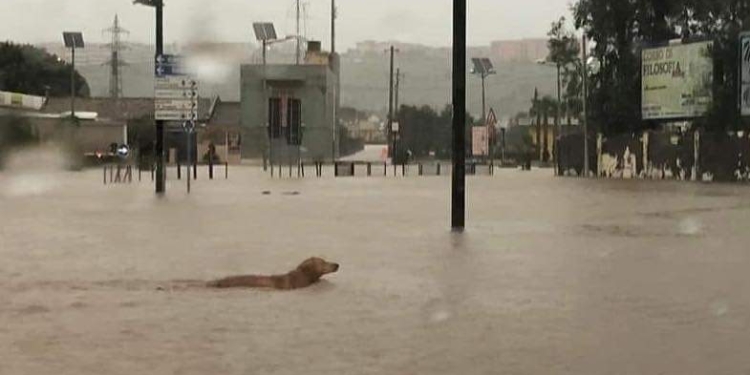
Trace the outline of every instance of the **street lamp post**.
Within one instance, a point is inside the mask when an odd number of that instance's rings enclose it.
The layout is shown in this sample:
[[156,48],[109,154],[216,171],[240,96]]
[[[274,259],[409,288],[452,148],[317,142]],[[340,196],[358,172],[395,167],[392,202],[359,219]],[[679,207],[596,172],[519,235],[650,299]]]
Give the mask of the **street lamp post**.
[[583,128],[584,150],[584,162],[583,166],[584,170],[583,175],[587,179],[589,175],[589,155],[588,132],[588,116],[587,111],[588,89],[588,61],[586,45],[587,40],[585,32],[582,37],[582,50],[583,56],[582,63],[583,61],[582,68],[583,78],[582,82],[583,96],[582,104],[583,114],[582,118]]
[[76,48],[84,48],[84,42],[81,32],[63,32],[63,37],[65,46],[71,49],[71,62],[70,85],[71,118],[74,122],[76,118],[75,111],[75,99],[76,95],[75,74],[75,52]]
[[[156,120],[156,142],[155,146],[156,160],[156,175],[155,188],[156,194],[164,194],[166,190],[166,181],[164,153],[164,120]],[[139,4],[155,8],[156,18],[156,45],[155,60],[163,54],[163,0],[134,0],[132,4]]]
[[452,103],[453,112],[452,131],[453,135],[452,160],[453,164],[452,177],[452,200],[451,222],[453,231],[463,231],[465,227],[466,209],[466,181],[465,177],[466,139],[465,129],[466,123],[466,54],[467,0],[453,0],[453,42]]

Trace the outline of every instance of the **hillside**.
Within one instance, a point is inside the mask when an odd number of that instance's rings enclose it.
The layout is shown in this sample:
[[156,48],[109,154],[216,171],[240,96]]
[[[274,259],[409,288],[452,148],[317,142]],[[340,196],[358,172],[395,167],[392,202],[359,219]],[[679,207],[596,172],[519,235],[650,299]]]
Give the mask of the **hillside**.
[[[438,108],[450,103],[451,89],[450,55],[448,49],[405,50],[395,57],[402,74],[400,103],[414,105],[427,105]],[[529,63],[496,63],[497,75],[487,78],[487,105],[494,108],[500,118],[509,117],[520,111],[528,110],[535,86],[544,94],[553,94],[555,89],[555,72],[552,68]],[[388,57],[386,53],[361,53],[355,50],[342,54],[342,105],[384,113],[387,109],[388,89]],[[201,95],[220,95],[224,100],[239,101],[239,64],[258,60],[257,53],[249,52],[247,58],[238,58],[235,54],[229,57],[214,53],[210,58],[202,58],[197,67],[201,81]],[[144,61],[143,56],[130,56],[126,53],[125,60],[135,61],[122,69],[124,95],[130,97],[152,96],[153,91],[152,64]],[[88,81],[94,96],[107,96],[109,82],[108,68],[100,63],[79,64],[78,68]],[[468,102],[470,112],[479,116],[481,112],[481,81],[478,77],[468,76]],[[279,51],[273,51],[268,54],[270,63],[280,63],[292,61],[291,57]]]

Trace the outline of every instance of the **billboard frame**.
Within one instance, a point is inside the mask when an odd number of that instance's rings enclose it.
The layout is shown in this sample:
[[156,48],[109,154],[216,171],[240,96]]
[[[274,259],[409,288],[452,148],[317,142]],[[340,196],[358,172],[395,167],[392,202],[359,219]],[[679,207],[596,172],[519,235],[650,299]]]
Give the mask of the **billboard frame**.
[[[637,45],[636,54],[638,56],[640,81],[639,81],[641,96],[640,116],[641,121],[648,122],[664,123],[687,122],[691,122],[697,119],[702,119],[707,117],[708,111],[702,115],[696,116],[689,116],[662,118],[653,118],[649,119],[643,117],[643,61],[642,54],[644,49],[648,49],[668,47],[672,45],[684,45],[709,42],[713,46],[716,42],[715,38],[707,36],[696,36],[692,37],[655,42],[653,41],[642,41]],[[712,64],[715,64],[713,55],[709,56]],[[680,44],[673,44],[677,42],[678,40]]]

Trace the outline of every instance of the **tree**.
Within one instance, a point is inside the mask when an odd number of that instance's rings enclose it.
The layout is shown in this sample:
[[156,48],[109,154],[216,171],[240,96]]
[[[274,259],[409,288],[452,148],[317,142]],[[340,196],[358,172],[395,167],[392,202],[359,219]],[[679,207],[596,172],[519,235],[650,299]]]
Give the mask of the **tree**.
[[[412,157],[420,158],[429,156],[433,154],[440,159],[449,158],[452,154],[452,108],[449,104],[439,113],[429,106],[419,107],[402,105],[399,111],[400,134],[401,138],[397,150],[403,152],[411,151]],[[467,140],[467,153],[471,154],[471,125],[476,121],[471,115],[467,114],[466,130]]]
[[560,116],[575,117],[579,117],[582,109],[582,104],[581,100],[582,92],[582,63],[580,59],[581,52],[577,37],[570,31],[565,28],[566,17],[562,17],[552,23],[550,31],[548,33],[548,48],[549,52],[548,61],[553,62],[560,71],[562,91],[561,90],[562,107]]
[[[31,95],[44,96],[48,94],[53,97],[64,97],[70,95],[70,74],[71,66],[56,56],[52,55],[41,49],[28,45],[19,45],[4,41],[0,46],[0,90],[22,93]],[[91,94],[86,80],[76,71],[75,78],[76,95],[80,97],[87,97]]]
[[730,129],[747,129],[750,124],[740,118],[737,106],[738,38],[740,31],[750,28],[750,0],[579,0],[573,7],[576,27],[581,28],[594,43],[593,57],[599,60],[601,67],[598,73],[593,74],[590,86],[590,118],[604,133],[617,133],[638,131],[653,125],[640,120],[641,77],[639,49],[645,43],[663,42],[674,38],[691,39],[708,38],[714,42],[710,54],[714,64],[714,74],[712,88],[713,99],[709,112],[705,117],[694,122],[695,126],[715,131]]

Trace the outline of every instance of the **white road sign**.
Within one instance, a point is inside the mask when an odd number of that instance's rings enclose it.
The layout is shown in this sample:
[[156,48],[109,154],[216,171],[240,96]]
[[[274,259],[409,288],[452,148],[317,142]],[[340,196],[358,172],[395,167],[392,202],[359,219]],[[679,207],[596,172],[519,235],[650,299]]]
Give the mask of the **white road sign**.
[[198,105],[198,100],[187,100],[165,99],[157,99],[155,102],[155,107],[156,111],[163,110],[177,110],[188,111],[197,109]]
[[155,89],[155,99],[190,99],[197,98],[198,96],[197,90],[185,89],[177,90],[173,90]]
[[176,121],[193,120],[197,119],[198,109],[198,87],[197,82],[189,77],[176,76],[170,77],[157,77],[155,80],[155,116],[157,120]]
[[197,112],[173,111],[163,110],[161,111],[157,111],[156,116],[156,120],[174,121],[178,121],[197,120]]

